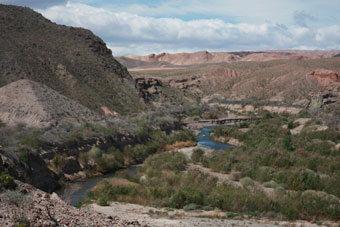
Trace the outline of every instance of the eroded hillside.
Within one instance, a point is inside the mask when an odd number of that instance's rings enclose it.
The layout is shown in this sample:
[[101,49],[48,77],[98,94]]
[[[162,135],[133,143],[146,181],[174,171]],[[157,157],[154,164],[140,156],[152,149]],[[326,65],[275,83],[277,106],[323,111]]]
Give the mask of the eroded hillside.
[[88,30],[77,28],[58,25],[46,19],[41,15],[27,8],[1,5],[0,7],[0,87],[20,79],[27,79],[42,83],[55,90],[61,94],[78,102],[92,110],[102,113],[101,106],[106,106],[111,110],[119,113],[128,112],[136,112],[146,107],[144,105],[139,98],[133,81],[126,68],[114,59],[111,51],[101,39]]

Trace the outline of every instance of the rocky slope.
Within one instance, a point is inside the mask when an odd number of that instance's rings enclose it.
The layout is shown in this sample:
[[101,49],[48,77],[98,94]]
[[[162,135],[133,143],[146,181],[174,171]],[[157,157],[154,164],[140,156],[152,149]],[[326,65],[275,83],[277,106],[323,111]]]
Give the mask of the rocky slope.
[[[301,60],[312,59],[327,58],[335,56],[340,53],[340,51],[309,51],[287,50],[272,51],[250,52],[212,52],[204,51],[192,53],[182,53],[172,54],[166,53],[156,54],[152,54],[145,56],[127,55],[117,59],[130,68],[134,68],[142,65],[145,67],[155,67],[161,63],[165,64],[169,64],[179,66],[196,65],[200,64],[229,62],[250,61],[266,61],[282,59],[290,59]],[[136,60],[140,61],[138,65]]]
[[52,195],[41,191],[29,185],[16,181],[17,187],[16,191],[6,191],[0,194],[0,225],[3,226],[142,226],[136,221],[132,221],[122,220],[118,217],[100,214],[92,210],[86,209],[87,208],[78,209],[67,204],[63,201],[54,193]]
[[60,94],[46,86],[40,83],[28,80],[19,80],[0,88],[0,120],[8,125],[12,125],[13,126],[19,123],[26,125],[27,127],[42,128],[58,125],[60,122],[65,121],[73,122],[75,124],[83,119],[92,120],[100,119],[97,115],[87,108],[80,104]]
[[41,15],[28,8],[4,5],[0,5],[0,87],[20,79],[29,79],[46,85],[63,95],[78,102],[92,110],[102,113],[101,107],[105,106],[112,111],[120,113],[127,112],[136,112],[146,107],[138,97],[134,82],[125,67],[123,66],[112,57],[112,53],[101,39],[88,30],[77,28],[58,25],[46,19]]

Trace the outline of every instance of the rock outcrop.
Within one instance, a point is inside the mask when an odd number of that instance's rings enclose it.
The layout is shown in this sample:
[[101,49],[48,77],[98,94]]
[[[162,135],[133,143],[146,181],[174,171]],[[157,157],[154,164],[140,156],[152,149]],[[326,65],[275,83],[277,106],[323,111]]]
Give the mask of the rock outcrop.
[[158,88],[163,86],[161,80],[155,78],[151,78],[139,77],[140,78],[135,78],[135,83],[137,88],[139,92],[139,97],[146,102],[146,103],[150,101],[150,97],[153,95],[157,95],[161,93],[162,91]]
[[202,78],[201,76],[194,75],[186,78],[176,79],[168,79],[167,81],[170,86],[176,88],[183,90],[191,89],[195,89],[199,88],[199,86],[201,82]]
[[318,83],[326,89],[334,86],[334,83],[340,83],[340,77],[338,73],[334,71],[330,70],[322,69],[318,69],[311,72],[306,75],[307,78],[313,78],[317,79]]
[[[83,208],[79,209],[69,205],[60,199],[56,193],[49,194],[39,190],[30,185],[25,184],[19,181],[16,181],[19,187],[16,191],[6,192],[0,195],[0,226],[17,226],[20,222],[26,224],[23,226],[104,226],[115,226],[119,227],[124,226],[141,226],[138,221],[121,220],[119,217],[100,214],[87,208]],[[18,198],[14,198],[7,195],[10,193]],[[20,200],[19,204],[15,199]]]
[[29,183],[42,190],[50,192],[56,190],[60,187],[57,176],[53,172],[48,169],[46,164],[44,160],[39,155],[34,153],[29,150],[21,150],[20,152],[25,155],[25,160],[21,160],[17,155],[17,154],[0,150],[0,171],[6,171],[12,176],[16,179]]

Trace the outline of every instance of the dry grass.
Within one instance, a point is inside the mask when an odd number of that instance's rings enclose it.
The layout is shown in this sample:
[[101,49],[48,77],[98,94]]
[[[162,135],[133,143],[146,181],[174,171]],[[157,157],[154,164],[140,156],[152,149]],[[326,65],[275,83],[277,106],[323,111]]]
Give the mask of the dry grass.
[[142,205],[146,206],[152,204],[153,200],[149,198],[147,198],[142,195],[138,195],[131,197],[133,196],[125,195],[120,195],[118,196],[117,197],[117,201],[129,203]]
[[196,142],[188,141],[178,141],[173,144],[167,145],[166,145],[164,149],[167,151],[180,149],[183,148],[188,147],[192,147],[196,146],[197,143]]
[[98,193],[102,191],[105,186],[104,182],[105,182],[109,183],[112,187],[122,186],[133,187],[137,187],[140,185],[136,183],[134,183],[126,179],[120,178],[108,178],[103,180],[95,186],[92,190],[93,192]]

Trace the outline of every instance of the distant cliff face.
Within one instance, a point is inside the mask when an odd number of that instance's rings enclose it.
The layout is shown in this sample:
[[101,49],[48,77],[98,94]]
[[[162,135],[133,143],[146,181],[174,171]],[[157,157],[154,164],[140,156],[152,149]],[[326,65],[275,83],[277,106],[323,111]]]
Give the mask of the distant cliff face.
[[112,111],[120,113],[135,112],[145,108],[139,97],[133,81],[126,68],[113,58],[111,52],[103,41],[88,30],[77,28],[58,25],[46,19],[41,15],[28,8],[0,5],[0,87],[21,79],[27,79],[42,83],[62,94],[67,97],[75,100],[87,107],[98,112],[102,112],[101,107],[105,106]]

